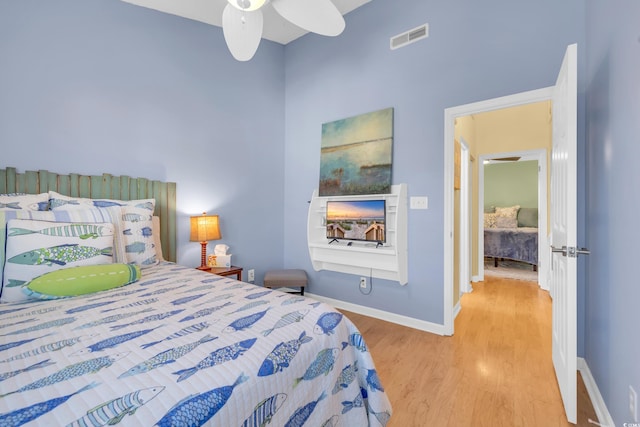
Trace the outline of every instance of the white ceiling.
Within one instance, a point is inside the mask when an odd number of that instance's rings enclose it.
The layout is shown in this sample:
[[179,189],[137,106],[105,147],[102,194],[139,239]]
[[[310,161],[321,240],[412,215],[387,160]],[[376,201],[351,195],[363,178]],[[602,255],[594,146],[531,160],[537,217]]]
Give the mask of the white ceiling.
[[[222,11],[227,4],[227,0],[121,0],[126,2],[167,13],[221,27],[222,23]],[[278,14],[268,2],[263,8],[264,19],[263,38],[285,45],[307,33],[307,32],[287,21]],[[340,12],[344,15],[372,0],[332,0]]]

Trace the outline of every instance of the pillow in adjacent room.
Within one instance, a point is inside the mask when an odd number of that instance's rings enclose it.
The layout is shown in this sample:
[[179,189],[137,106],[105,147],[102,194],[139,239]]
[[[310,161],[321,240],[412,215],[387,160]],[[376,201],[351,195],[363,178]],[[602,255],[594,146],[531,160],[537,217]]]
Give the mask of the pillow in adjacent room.
[[494,213],[485,213],[484,216],[484,228],[496,228],[496,214]]
[[56,211],[68,211],[83,210],[89,207],[93,209],[109,209],[117,208],[121,209],[121,228],[116,228],[116,244],[121,238],[123,242],[124,253],[121,258],[116,250],[116,262],[123,262],[136,264],[144,268],[158,263],[153,235],[152,215],[155,209],[155,199],[122,200],[81,198],[65,196],[53,191],[49,192],[51,210]]
[[517,219],[517,215],[519,208],[520,210],[520,205],[514,205],[516,206],[504,207],[496,207],[495,209],[495,213],[497,217],[503,217],[508,218]]
[[538,228],[538,208],[520,208],[517,218],[517,223],[518,227],[533,227]]
[[47,211],[49,208],[49,197],[48,193],[32,194],[15,193],[11,194],[0,194],[0,210],[16,210],[39,211]]
[[8,221],[7,226],[6,257],[3,282],[3,289],[0,302],[10,302],[23,301],[29,299],[21,290],[22,285],[43,274],[62,268],[84,265],[111,264],[113,260],[112,254],[113,250],[114,228],[112,223],[72,223],[13,219]]
[[496,207],[495,211],[496,219],[496,228],[515,228],[517,225],[517,213],[520,208],[519,204],[514,206],[506,207]]
[[498,228],[516,228],[517,224],[517,219],[515,218],[501,216],[497,216],[499,217],[496,217],[496,223],[495,227]]

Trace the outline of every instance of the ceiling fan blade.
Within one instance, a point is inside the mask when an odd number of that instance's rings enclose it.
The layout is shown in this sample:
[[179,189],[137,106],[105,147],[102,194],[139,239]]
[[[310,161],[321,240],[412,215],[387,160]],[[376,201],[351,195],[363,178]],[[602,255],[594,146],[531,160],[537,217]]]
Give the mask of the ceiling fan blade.
[[331,0],[272,0],[271,5],[282,17],[305,30],[322,35],[329,36],[336,36],[342,33],[345,27],[345,22],[343,16]]
[[248,61],[253,57],[260,43],[263,30],[263,15],[261,10],[250,12],[241,11],[227,3],[222,16],[223,32],[225,40],[230,51],[235,59],[241,61]]

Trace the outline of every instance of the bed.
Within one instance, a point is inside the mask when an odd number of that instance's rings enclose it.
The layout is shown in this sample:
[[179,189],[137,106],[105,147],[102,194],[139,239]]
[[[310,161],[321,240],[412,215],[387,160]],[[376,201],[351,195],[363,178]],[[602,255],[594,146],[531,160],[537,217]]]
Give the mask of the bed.
[[537,225],[538,217],[537,208],[521,208],[517,205],[503,208],[498,207],[492,212],[485,212],[484,229],[484,256],[494,260],[494,266],[498,267],[498,260],[505,259],[527,263],[532,265],[535,271],[538,267],[538,230]]
[[[363,337],[349,319],[330,306],[307,297],[293,295],[167,262],[167,246],[175,245],[175,224],[166,224],[162,239],[152,246],[158,260],[145,266],[141,255],[138,263],[128,264],[132,283],[104,290],[55,299],[40,289],[29,288],[37,279],[19,285],[28,300],[0,303],[0,425],[47,425],[96,426],[100,425],[159,426],[195,425],[226,426],[385,426],[393,411]],[[164,193],[164,199],[153,212],[159,216],[152,231],[175,216],[175,185],[151,184],[147,187]],[[6,224],[6,260],[13,259],[12,251],[15,236],[45,239],[51,237],[48,232],[28,234],[11,219]],[[4,184],[25,178],[5,179],[16,171],[0,170],[0,193],[27,192]],[[117,263],[75,267],[90,269],[122,265]],[[100,185],[122,177],[101,177]],[[68,273],[72,267],[63,266],[57,272]],[[136,197],[149,197],[147,193],[136,192]],[[106,196],[93,192],[93,200]],[[3,284],[10,276],[5,267]],[[80,190],[73,197],[87,197]],[[29,193],[38,194],[41,188],[33,188]]]

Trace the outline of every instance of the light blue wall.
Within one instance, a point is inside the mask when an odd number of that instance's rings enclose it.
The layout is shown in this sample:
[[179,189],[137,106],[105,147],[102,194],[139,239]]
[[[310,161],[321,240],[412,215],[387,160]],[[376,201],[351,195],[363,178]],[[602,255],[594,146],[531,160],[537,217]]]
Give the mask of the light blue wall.
[[585,356],[616,425],[633,422],[628,411],[628,388],[630,384],[640,393],[640,318],[638,314],[640,306],[640,289],[636,265],[638,257],[635,248],[640,238],[637,215],[640,210],[640,194],[637,189],[640,178],[638,136],[640,132],[640,41],[640,3],[621,0],[589,0],[587,20],[588,35],[587,158],[587,214],[588,246],[592,252],[587,262]]
[[44,169],[54,172],[94,174],[105,172],[173,181],[178,183],[178,261],[186,265],[200,265],[200,245],[188,241],[188,216],[206,211],[220,214],[223,240],[210,243],[226,243],[231,247],[232,261],[247,268],[254,267],[259,278],[269,266],[282,264],[283,226],[284,102],[284,47],[265,41],[250,64],[236,62],[228,52],[219,28],[138,7],[116,0],[21,0],[0,2],[0,166],[16,166],[20,171]]
[[[444,188],[443,149],[444,109],[473,102],[554,85],[567,44],[584,42],[584,2],[578,0],[529,2],[453,0],[445,2],[406,0],[375,0],[347,16],[346,30],[339,38],[329,39],[318,36],[304,37],[286,47],[285,244],[285,265],[305,268],[310,274],[310,292],[332,298],[404,315],[438,324],[443,324],[443,216]],[[372,294],[365,296],[359,292],[357,276],[312,270],[306,245],[307,201],[318,184],[319,170],[320,132],[322,123],[388,107],[395,108],[394,126],[393,183],[407,183],[409,196],[425,195],[429,197],[429,210],[409,210],[409,283],[403,287],[394,282],[375,280]],[[389,38],[426,22],[430,24],[430,38],[395,51],[389,50]]]

